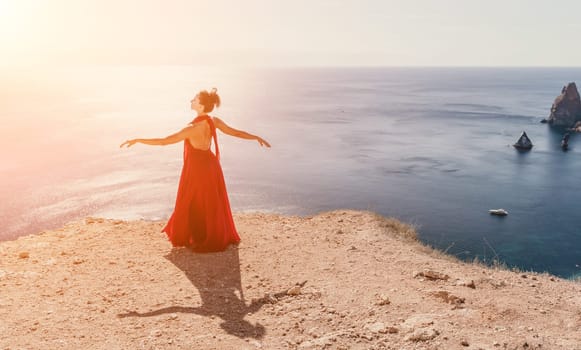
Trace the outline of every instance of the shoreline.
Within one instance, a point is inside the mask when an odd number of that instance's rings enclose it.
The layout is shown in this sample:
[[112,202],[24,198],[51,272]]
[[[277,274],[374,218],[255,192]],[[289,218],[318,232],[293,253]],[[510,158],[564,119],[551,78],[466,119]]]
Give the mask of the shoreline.
[[[581,283],[581,274],[574,274],[569,277],[565,277],[553,274],[548,271],[527,270],[514,266],[510,266],[503,261],[499,260],[493,260],[489,263],[480,260],[476,257],[471,260],[464,260],[441,249],[424,242],[415,236],[417,235],[412,224],[407,224],[396,218],[390,217],[389,218],[410,226],[414,231],[413,235],[415,240],[420,244],[428,248],[441,253],[461,263],[474,264],[485,267],[492,268],[498,268],[519,273],[524,272],[529,273],[549,275],[561,279]],[[40,236],[46,233],[59,230],[66,227],[88,221],[93,222],[102,222],[107,221],[120,223],[143,222],[152,224],[161,223],[166,223],[168,219],[142,219],[144,218],[126,220],[95,216],[87,216],[80,219],[66,221],[62,220],[47,228],[38,231],[0,239],[0,245],[5,242],[17,241],[22,238]],[[233,216],[270,215],[293,218],[306,219],[332,212],[345,211],[365,212],[382,217],[382,215],[371,211],[355,209],[337,209],[335,210],[318,212],[313,214],[296,215],[292,215],[275,212],[253,211],[240,211],[233,213]]]
[[220,253],[194,254],[185,249],[173,248],[161,230],[162,221],[127,221],[91,218],[70,223],[61,228],[0,242],[0,331],[5,335],[0,341],[0,348],[86,348],[90,349],[153,348],[169,349],[186,348],[254,349],[261,348],[316,349],[580,349],[581,337],[575,330],[581,327],[581,284],[544,273],[520,272],[465,262],[418,242],[411,226],[370,212],[338,210],[305,217],[256,213],[235,214],[234,218],[242,239],[240,244]]

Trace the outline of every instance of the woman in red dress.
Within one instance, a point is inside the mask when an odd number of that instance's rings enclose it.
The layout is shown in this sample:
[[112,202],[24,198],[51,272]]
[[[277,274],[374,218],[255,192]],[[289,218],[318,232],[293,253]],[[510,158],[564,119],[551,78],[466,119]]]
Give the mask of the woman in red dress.
[[[184,162],[180,179],[174,211],[165,227],[162,231],[166,233],[173,246],[185,246],[197,252],[212,252],[225,250],[232,243],[238,243],[240,239],[234,224],[223,175],[219,160],[219,149],[217,140],[216,129],[221,130],[225,134],[249,140],[256,140],[262,146],[270,147],[269,143],[260,137],[231,127],[217,117],[211,117],[206,114],[220,106],[220,99],[215,88],[211,92],[201,91],[191,101],[191,109],[197,113],[197,117],[186,127],[180,131],[164,138],[154,139],[135,139],[124,142],[120,147],[125,146],[129,147],[137,143],[141,143],[149,145],[167,145],[184,141]],[[210,150],[212,137],[214,141],[215,154]]]

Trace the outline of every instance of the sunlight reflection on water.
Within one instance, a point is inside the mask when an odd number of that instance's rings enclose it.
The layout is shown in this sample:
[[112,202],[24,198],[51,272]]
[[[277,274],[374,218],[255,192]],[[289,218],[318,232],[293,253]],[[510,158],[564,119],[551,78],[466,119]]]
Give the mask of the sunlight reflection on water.
[[[581,165],[576,156],[580,138],[572,137],[567,155],[557,148],[562,132],[539,124],[563,83],[581,77],[581,70],[553,70],[403,69],[335,69],[241,70],[179,66],[110,66],[59,69],[19,81],[4,80],[1,89],[5,102],[0,109],[0,200],[0,217],[6,227],[0,239],[47,229],[90,214],[122,219],[166,219],[172,211],[182,162],[182,144],[165,147],[135,146],[129,149],[117,148],[122,141],[136,137],[163,137],[184,127],[193,117],[188,102],[199,89],[217,86],[224,105],[214,113],[234,127],[261,135],[274,145],[270,150],[262,149],[255,143],[219,135],[223,167],[233,209],[238,212],[261,211],[288,214],[308,214],[339,208],[368,209],[418,224],[421,239],[444,249],[454,243],[450,253],[465,257],[491,257],[483,236],[510,265],[567,275],[577,272],[581,246],[574,195],[581,189],[576,177],[565,175],[581,173]],[[531,153],[518,154],[509,146],[525,128],[535,145]],[[511,214],[505,220],[493,220],[486,212],[493,207],[505,207]]]

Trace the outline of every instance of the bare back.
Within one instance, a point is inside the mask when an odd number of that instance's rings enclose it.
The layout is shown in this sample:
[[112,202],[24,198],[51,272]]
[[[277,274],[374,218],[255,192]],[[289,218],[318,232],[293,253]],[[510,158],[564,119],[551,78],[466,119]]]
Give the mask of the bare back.
[[191,131],[188,136],[187,139],[193,148],[199,149],[204,151],[210,149],[212,135],[210,126],[207,121],[203,121],[197,122],[195,126],[191,128]]

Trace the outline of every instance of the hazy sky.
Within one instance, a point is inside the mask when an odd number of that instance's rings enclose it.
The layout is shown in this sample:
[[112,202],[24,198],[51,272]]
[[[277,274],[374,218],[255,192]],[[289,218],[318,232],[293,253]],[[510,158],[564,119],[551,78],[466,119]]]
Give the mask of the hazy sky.
[[534,0],[333,0],[204,0],[135,0],[0,0],[0,63],[11,64],[53,63],[57,62],[76,63],[195,64],[206,63],[254,65],[296,65],[479,66],[578,66],[581,61],[581,1],[563,0],[558,2]]

